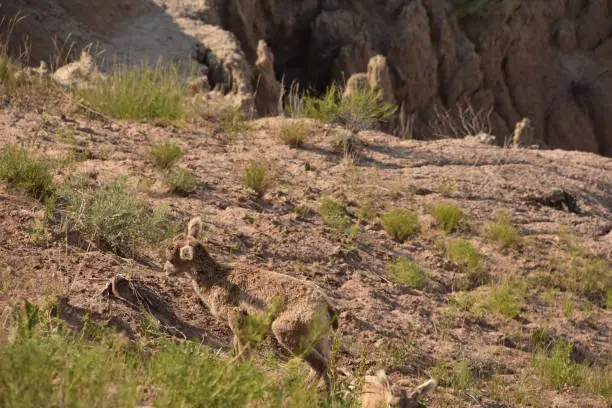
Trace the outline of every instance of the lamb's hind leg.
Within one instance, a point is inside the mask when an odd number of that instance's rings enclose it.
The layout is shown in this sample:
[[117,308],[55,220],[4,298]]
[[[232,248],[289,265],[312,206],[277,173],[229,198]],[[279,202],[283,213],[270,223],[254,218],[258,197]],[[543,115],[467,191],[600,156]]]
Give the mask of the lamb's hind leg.
[[308,346],[307,342],[309,329],[303,321],[295,319],[279,318],[274,321],[271,327],[273,334],[282,346],[295,355],[298,355],[306,361],[314,372],[317,380],[323,378],[328,391],[330,388],[330,380],[328,372],[331,348],[328,340],[326,341],[320,340],[312,346]]

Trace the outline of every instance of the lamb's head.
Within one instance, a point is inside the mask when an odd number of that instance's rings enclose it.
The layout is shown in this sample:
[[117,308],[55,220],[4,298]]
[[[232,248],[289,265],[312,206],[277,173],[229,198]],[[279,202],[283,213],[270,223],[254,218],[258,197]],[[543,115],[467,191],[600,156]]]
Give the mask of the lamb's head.
[[437,385],[435,380],[431,379],[422,384],[410,392],[397,385],[392,385],[383,370],[378,370],[375,376],[366,376],[363,383],[362,408],[415,408],[419,406],[419,400],[429,393],[434,390]]
[[197,239],[199,234],[202,229],[202,221],[199,216],[189,221],[187,230],[187,234],[182,233],[173,238],[172,242],[165,248],[165,260],[164,271],[170,276],[176,276],[184,273],[193,274],[202,269],[207,267],[206,263],[214,262],[204,247]]

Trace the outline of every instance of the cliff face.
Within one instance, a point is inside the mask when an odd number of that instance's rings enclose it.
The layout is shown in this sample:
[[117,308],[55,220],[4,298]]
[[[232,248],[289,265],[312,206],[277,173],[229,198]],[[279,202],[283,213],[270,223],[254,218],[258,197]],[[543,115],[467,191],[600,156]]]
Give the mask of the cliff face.
[[507,136],[522,117],[530,117],[534,130],[535,140],[552,147],[584,150],[612,156],[612,14],[612,0],[579,1],[569,0],[514,1],[507,10],[489,14],[457,16],[447,0],[345,1],[266,1],[238,0],[229,2],[220,12],[222,25],[236,34],[249,58],[253,58],[258,39],[264,38],[275,53],[277,73],[321,89],[332,80],[341,80],[353,73],[366,71],[368,60],[377,54],[385,54],[390,68],[396,101],[410,112],[419,112],[417,123],[418,134],[427,136],[428,128],[425,123],[432,119],[434,102],[452,108],[469,97],[475,109],[492,110],[491,119],[494,132],[500,138]]
[[[509,4],[508,8],[498,7],[487,13],[457,14],[448,0],[283,0],[233,0],[167,1],[125,0],[110,14],[98,13],[94,24],[70,7],[68,0],[30,0],[30,9],[37,13],[43,26],[52,19],[40,17],[42,7],[36,3],[55,4],[53,13],[68,13],[82,32],[88,25],[110,52],[129,52],[133,57],[163,55],[184,58],[197,42],[205,45],[203,63],[221,66],[213,82],[231,81],[231,89],[252,90],[252,67],[256,61],[258,40],[265,40],[273,53],[276,78],[285,77],[285,83],[297,80],[302,86],[322,90],[333,80],[345,80],[353,73],[366,71],[369,59],[380,53],[387,58],[396,102],[415,115],[415,137],[426,138],[431,135],[428,123],[434,119],[436,105],[454,109],[458,103],[469,101],[476,110],[491,111],[491,125],[501,144],[521,118],[528,117],[533,125],[535,141],[550,147],[583,150],[612,156],[612,0],[520,0],[491,2]],[[134,41],[136,33],[143,38]]]

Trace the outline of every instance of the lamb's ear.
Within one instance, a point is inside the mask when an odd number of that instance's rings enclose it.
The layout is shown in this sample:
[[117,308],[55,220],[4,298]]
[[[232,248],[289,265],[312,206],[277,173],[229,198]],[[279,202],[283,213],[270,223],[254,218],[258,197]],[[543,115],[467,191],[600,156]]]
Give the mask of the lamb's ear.
[[425,382],[414,389],[410,394],[410,398],[415,400],[419,400],[423,398],[427,395],[434,391],[437,386],[437,381],[432,378]]
[[195,238],[199,238],[198,237],[203,228],[203,223],[200,217],[194,217],[189,221],[187,229],[187,234]]

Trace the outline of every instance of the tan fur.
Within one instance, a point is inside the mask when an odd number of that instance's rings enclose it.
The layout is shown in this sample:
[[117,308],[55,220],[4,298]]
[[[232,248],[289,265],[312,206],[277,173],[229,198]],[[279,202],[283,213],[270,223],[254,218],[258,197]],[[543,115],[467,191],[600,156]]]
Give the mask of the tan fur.
[[[165,250],[165,270],[170,276],[186,273],[192,280],[196,293],[216,317],[228,323],[234,334],[242,316],[246,313],[261,313],[266,311],[274,299],[282,299],[283,308],[272,320],[271,331],[281,345],[294,354],[299,355],[311,366],[318,378],[323,378],[328,386],[329,377],[327,373],[331,356],[330,330],[338,328],[337,314],[327,297],[320,288],[310,282],[260,268],[252,264],[244,264],[228,266],[217,263],[196,238],[201,228],[201,220],[194,218],[188,223],[188,234],[179,234]],[[307,338],[312,341],[305,348]],[[234,346],[240,343],[235,337]]]
[[431,379],[422,384],[417,387],[409,394],[395,386],[391,384],[383,369],[379,371],[373,376],[365,376],[362,392],[361,401],[361,408],[389,408],[393,407],[404,408],[415,408],[419,406],[419,401],[436,388],[437,384],[435,380]]

